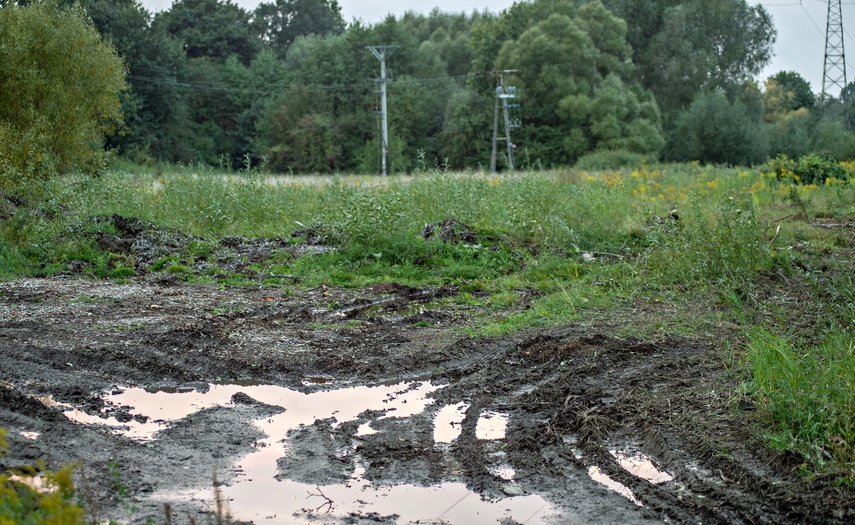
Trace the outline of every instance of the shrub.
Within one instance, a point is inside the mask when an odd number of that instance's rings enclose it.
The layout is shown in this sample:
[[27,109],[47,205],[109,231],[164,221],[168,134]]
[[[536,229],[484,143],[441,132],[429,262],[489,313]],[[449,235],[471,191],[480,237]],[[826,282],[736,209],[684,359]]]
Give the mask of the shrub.
[[3,36],[3,43],[0,47],[0,145],[0,191],[7,191],[22,178],[31,177],[42,178],[54,173],[95,166],[99,162],[103,135],[120,123],[121,115],[118,93],[124,88],[124,67],[115,50],[103,42],[81,6],[63,8],[50,1],[28,3],[24,8],[13,4],[0,8],[0,32]]
[[578,159],[574,167],[579,170],[595,171],[610,170],[616,170],[622,168],[636,168],[644,165],[653,160],[650,156],[624,150],[599,150],[584,155]]
[[[56,472],[45,470],[43,463],[33,467],[25,468],[21,474],[0,473],[0,524],[37,524],[80,525],[84,524],[84,510],[74,502],[75,492],[71,477],[74,466],[66,466]],[[37,489],[21,481],[27,477],[29,471],[42,473],[38,476],[44,480],[43,489]],[[4,429],[0,429],[0,458],[9,450],[5,437],[6,433]]]
[[847,169],[835,160],[829,157],[810,154],[803,156],[797,160],[791,159],[785,156],[779,156],[766,162],[762,170],[763,174],[772,175],[778,180],[801,184],[810,184],[823,185],[830,179],[844,181],[849,179],[849,173]]
[[700,94],[685,111],[681,112],[676,118],[671,132],[667,155],[670,161],[699,161],[703,163],[752,165],[765,161],[768,153],[768,138],[760,122],[752,116],[748,107],[741,101],[731,102],[723,92],[714,91]]

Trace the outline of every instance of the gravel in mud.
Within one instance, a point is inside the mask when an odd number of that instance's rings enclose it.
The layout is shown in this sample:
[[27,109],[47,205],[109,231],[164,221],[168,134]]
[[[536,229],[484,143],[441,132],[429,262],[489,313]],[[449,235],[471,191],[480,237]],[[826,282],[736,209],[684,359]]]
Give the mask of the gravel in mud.
[[[306,394],[361,385],[431,382],[428,407],[403,419],[375,408],[346,423],[326,416],[289,432],[284,453],[269,465],[277,478],[313,485],[319,492],[301,515],[277,516],[281,523],[401,523],[404,518],[371,510],[337,513],[333,497],[325,509],[324,487],[354,482],[354,470],[374,486],[408,484],[419,487],[460,482],[486,500],[507,502],[537,494],[552,506],[539,520],[546,523],[852,523],[855,519],[855,501],[850,490],[823,480],[808,482],[798,476],[795,459],[771,454],[759,443],[754,405],[734,394],[739,379],[726,374],[719,336],[642,341],[615,337],[620,326],[570,326],[537,330],[502,338],[471,338],[461,330],[477,310],[412,308],[455,290],[406,288],[391,282],[356,291],[322,288],[286,293],[276,288],[189,285],[140,276],[122,284],[71,277],[0,282],[0,425],[9,431],[11,453],[0,461],[7,468],[44,460],[50,467],[78,461],[78,485],[96,506],[97,517],[135,523],[164,523],[163,502],[173,505],[173,523],[206,522],[214,498],[182,497],[189,492],[209,492],[214,478],[226,489],[241,479],[238,462],[259,447],[266,435],[254,422],[289,415],[289,410],[237,392],[226,406],[206,407],[170,424],[150,441],[131,440],[100,425],[78,424],[67,417],[69,406],[91,416],[146,422],[138,407],[113,405],[106,400],[112,393],[135,387],[176,392],[206,390],[219,385],[275,385]],[[653,483],[631,473],[618,463],[617,452],[642,454],[674,479]],[[444,406],[459,405],[456,438],[444,444],[434,440],[433,418]],[[479,416],[487,411],[507,416],[507,428],[499,439],[478,439]],[[635,502],[591,478],[595,469],[630,490]],[[474,515],[469,523],[492,522]],[[449,523],[441,515],[429,523]],[[371,432],[358,432],[368,422]]]

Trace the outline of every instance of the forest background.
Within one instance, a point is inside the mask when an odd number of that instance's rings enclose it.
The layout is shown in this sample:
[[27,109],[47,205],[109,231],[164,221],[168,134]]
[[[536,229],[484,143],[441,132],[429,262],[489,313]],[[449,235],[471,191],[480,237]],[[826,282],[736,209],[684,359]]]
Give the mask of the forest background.
[[855,158],[855,136],[851,132],[853,83],[840,93],[819,98],[800,74],[782,70],[761,85],[754,79],[769,62],[776,35],[772,18],[761,5],[751,6],[743,0],[539,0],[517,3],[499,14],[408,13],[376,24],[344,23],[337,0],[275,0],[248,11],[227,0],[178,0],[168,9],[153,16],[135,0],[79,0],[95,29],[124,62],[126,84],[104,146],[108,157],[115,154],[142,166],[163,163],[201,164],[224,168],[259,167],[278,173],[377,173],[381,168],[379,140],[379,62],[365,46],[400,46],[387,62],[391,170],[408,173],[422,168],[477,169],[490,166],[497,70],[517,70],[504,81],[517,89],[522,126],[514,132],[517,166],[535,168],[566,166],[591,157],[632,158],[742,165],[758,164],[781,154],[793,158],[814,153],[840,160]]

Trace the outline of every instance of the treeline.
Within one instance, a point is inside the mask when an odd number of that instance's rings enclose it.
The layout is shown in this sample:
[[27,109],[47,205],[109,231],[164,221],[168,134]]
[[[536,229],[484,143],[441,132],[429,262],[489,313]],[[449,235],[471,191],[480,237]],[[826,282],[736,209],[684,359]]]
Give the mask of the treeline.
[[490,71],[516,70],[505,82],[516,87],[523,126],[514,132],[518,166],[547,167],[572,164],[587,155],[616,151],[668,160],[752,165],[782,153],[792,157],[814,152],[840,159],[855,158],[855,137],[850,133],[852,86],[836,97],[820,100],[797,72],[780,72],[761,86],[755,79],[770,59],[775,36],[773,21],[762,5],[750,5],[744,0],[536,0],[517,3],[501,13],[448,14],[435,10],[426,15],[410,13],[374,24],[343,20],[337,0],[273,0],[249,12],[228,0],[178,0],[166,11],[150,14],[135,0],[78,0],[96,28],[125,62],[127,87],[120,95],[123,124],[108,136],[105,147],[138,163],[201,163],[232,168],[262,164],[277,172],[377,172],[380,168],[378,93],[379,62],[365,46],[400,46],[387,62],[391,165],[394,172],[439,166],[455,169],[487,167],[490,163],[496,78]]

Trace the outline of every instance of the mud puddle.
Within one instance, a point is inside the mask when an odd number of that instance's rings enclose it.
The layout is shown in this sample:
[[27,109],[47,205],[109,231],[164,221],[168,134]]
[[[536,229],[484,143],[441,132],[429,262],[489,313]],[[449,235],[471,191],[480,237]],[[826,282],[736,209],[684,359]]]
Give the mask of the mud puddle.
[[[325,287],[286,291],[274,288],[189,285],[155,276],[129,279],[127,284],[67,277],[0,282],[0,427],[6,428],[10,452],[0,460],[0,470],[46,462],[49,467],[78,463],[100,511],[92,522],[164,523],[164,502],[173,506],[173,524],[209,523],[213,507],[212,471],[235,519],[261,524],[306,522],[352,525],[404,523],[625,523],[786,524],[855,522],[855,492],[826,478],[805,480],[795,459],[770,452],[759,438],[758,411],[749,403],[733,404],[740,379],[723,368],[721,343],[732,335],[725,330],[691,337],[666,336],[649,341],[620,336],[638,316],[672,315],[660,305],[634,303],[608,322],[538,328],[500,337],[464,336],[473,319],[496,312],[449,307],[443,298],[455,289],[419,289],[383,282],[358,290]],[[602,475],[628,489],[635,501],[591,477]],[[265,251],[274,244],[243,240],[237,246]],[[235,251],[237,240],[227,240],[220,251]],[[117,476],[126,489],[118,493]]]
[[[356,450],[360,437],[379,433],[371,424],[387,418],[404,419],[424,413],[435,402],[429,395],[443,387],[426,382],[402,382],[390,385],[345,387],[333,390],[302,392],[274,385],[209,384],[205,389],[145,389],[137,387],[113,390],[104,394],[105,407],[99,416],[46,400],[50,404],[66,408],[64,415],[76,423],[105,426],[113,433],[144,442],[156,441],[160,432],[192,414],[217,407],[228,407],[237,402],[256,402],[280,408],[283,412],[251,422],[266,436],[252,444],[255,451],[237,461],[234,481],[220,489],[230,514],[240,520],[262,520],[266,523],[316,522],[317,515],[343,518],[352,514],[387,516],[406,523],[432,521],[461,525],[471,523],[474,515],[481,521],[491,523],[506,520],[529,524],[547,523],[554,510],[541,496],[531,495],[502,498],[487,498],[471,490],[463,483],[441,483],[429,486],[376,484],[365,478],[365,468]],[[351,474],[344,483],[321,485],[292,480],[278,465],[291,451],[289,436],[291,432],[327,420],[332,421],[331,431],[350,421],[359,424],[351,443],[336,451],[342,460],[350,463]],[[434,415],[434,436],[438,436],[437,443],[451,443],[458,437],[463,414],[469,405],[460,403],[444,407]],[[480,440],[500,440],[505,438],[509,415],[493,411],[483,411],[478,419],[476,435]],[[156,493],[151,498],[166,502],[177,499],[209,502],[212,496],[209,488],[193,491]],[[494,475],[512,483],[515,470],[506,466],[494,470]],[[328,378],[310,377],[302,385],[315,387],[332,383]],[[118,410],[124,421],[107,415]]]

